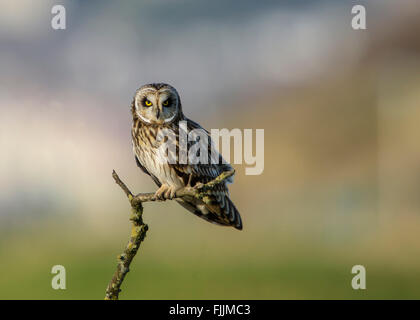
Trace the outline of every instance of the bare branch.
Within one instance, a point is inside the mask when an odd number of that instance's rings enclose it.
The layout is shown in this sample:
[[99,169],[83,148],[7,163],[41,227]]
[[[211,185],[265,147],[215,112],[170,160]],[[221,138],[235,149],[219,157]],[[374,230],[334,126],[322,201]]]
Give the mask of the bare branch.
[[115,171],[116,170],[113,170],[112,175],[115,181],[121,188],[125,193],[130,200],[131,202],[130,196],[132,199],[133,195],[126,185],[124,184]]
[[[113,276],[107,287],[106,292],[105,300],[118,300],[121,289],[120,288],[125,277],[129,270],[130,265],[146,235],[148,228],[147,224],[144,223],[142,218],[143,210],[142,202],[157,201],[155,193],[142,193],[135,196],[132,193],[114,170],[112,176],[116,182],[124,192],[128,198],[131,205],[131,214],[130,219],[132,222],[132,228],[129,241],[122,254],[118,256],[118,264]],[[185,187],[177,191],[173,199],[180,198],[186,196],[190,196],[198,198],[206,202],[208,201],[207,195],[207,191],[216,185],[223,182],[234,174],[234,170],[224,172],[211,181],[205,184],[198,184],[192,187],[189,184]]]

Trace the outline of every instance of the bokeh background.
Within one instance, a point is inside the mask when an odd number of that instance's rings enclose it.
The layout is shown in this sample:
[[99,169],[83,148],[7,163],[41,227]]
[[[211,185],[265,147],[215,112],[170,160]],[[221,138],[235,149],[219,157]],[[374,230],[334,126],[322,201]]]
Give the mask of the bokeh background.
[[[420,104],[420,8],[417,1],[264,1],[198,0],[96,1],[62,1],[0,0],[0,299],[101,299],[116,266],[116,258],[128,240],[130,227],[128,201],[110,177],[113,169],[137,192],[156,190],[153,182],[136,167],[131,148],[129,105],[135,90],[144,83],[165,81],[179,89],[186,114],[207,128],[265,129],[265,169],[261,176],[245,176],[245,165],[235,165],[237,175],[230,192],[244,219],[244,231],[217,227],[193,216],[174,202],[145,204],[145,219],[151,229],[123,285],[122,299],[315,299],[420,298]],[[351,7],[357,3],[367,6],[367,30],[354,31],[351,27]],[[52,265],[62,264],[67,270],[67,290],[51,289]],[[62,3],[67,11],[66,30],[51,29],[51,7]],[[352,290],[352,265],[363,264],[367,271],[367,290]]]

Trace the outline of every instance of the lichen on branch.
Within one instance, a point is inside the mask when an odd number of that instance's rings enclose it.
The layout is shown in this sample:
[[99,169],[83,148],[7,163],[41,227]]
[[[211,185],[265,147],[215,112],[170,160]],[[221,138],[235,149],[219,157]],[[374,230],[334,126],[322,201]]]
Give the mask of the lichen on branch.
[[[131,213],[130,220],[132,224],[131,232],[129,241],[126,246],[123,253],[118,256],[118,264],[113,276],[106,289],[105,300],[118,300],[121,290],[121,286],[127,273],[129,272],[130,265],[145,237],[148,230],[148,225],[143,222],[143,203],[151,201],[165,201],[156,198],[155,193],[141,193],[134,196],[132,193],[114,170],[112,176],[117,184],[125,193],[131,205]],[[206,199],[207,191],[216,185],[222,182],[234,174],[234,170],[222,172],[218,177],[205,184],[198,184],[193,187],[187,186],[178,190],[173,199],[180,198],[187,196],[192,196],[203,200],[204,202]]]

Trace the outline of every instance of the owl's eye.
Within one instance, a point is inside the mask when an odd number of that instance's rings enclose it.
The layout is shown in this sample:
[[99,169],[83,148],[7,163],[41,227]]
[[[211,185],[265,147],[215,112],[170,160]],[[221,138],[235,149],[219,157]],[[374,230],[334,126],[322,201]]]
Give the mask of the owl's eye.
[[144,102],[144,105],[149,107],[152,106],[152,102],[146,99]]
[[164,106],[168,106],[169,104],[169,99],[165,101],[161,104]]

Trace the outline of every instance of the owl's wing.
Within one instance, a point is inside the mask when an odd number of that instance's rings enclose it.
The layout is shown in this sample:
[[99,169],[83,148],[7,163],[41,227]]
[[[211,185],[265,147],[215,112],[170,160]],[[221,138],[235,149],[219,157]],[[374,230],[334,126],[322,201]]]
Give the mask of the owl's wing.
[[[221,154],[214,148],[214,144],[208,131],[200,126],[199,124],[189,119],[186,119],[187,123],[187,129],[190,133],[192,130],[199,129],[206,135],[207,141],[202,141],[201,139],[197,142],[192,141],[188,141],[187,146],[188,152],[192,146],[196,143],[202,144],[202,148],[207,148],[207,163],[189,164],[175,164],[175,169],[181,173],[189,175],[191,173],[193,173],[193,177],[200,177],[206,181],[198,181],[204,183],[208,182],[219,176],[223,172],[233,170],[232,166],[224,160]],[[232,183],[233,181],[233,176],[229,178],[228,177],[227,182]],[[176,151],[179,153],[179,150]]]
[[[233,226],[238,229],[242,229],[242,222],[239,212],[229,197],[229,191],[226,183],[234,182],[232,176],[224,182],[214,186],[209,197],[211,203],[205,203],[196,199],[184,199],[179,203],[195,214],[211,222],[222,225]],[[234,170],[229,163],[225,163],[221,155],[215,150],[208,131],[204,130],[199,124],[191,120],[187,119],[187,127],[189,132],[194,129],[202,129],[206,134],[209,142],[204,146],[208,148],[208,164],[188,164],[184,165],[180,164],[174,164],[173,166],[179,176],[181,176],[186,184],[190,181],[192,187],[200,182],[204,184],[209,182],[219,176],[222,172]],[[211,157],[218,159],[217,163],[211,163]],[[188,150],[194,143],[194,142],[188,144]],[[206,143],[200,139],[199,143]]]
[[135,160],[138,167],[142,169],[142,171],[151,177],[158,187],[162,186],[161,185],[160,181],[145,168],[140,162],[136,154],[135,155]]

